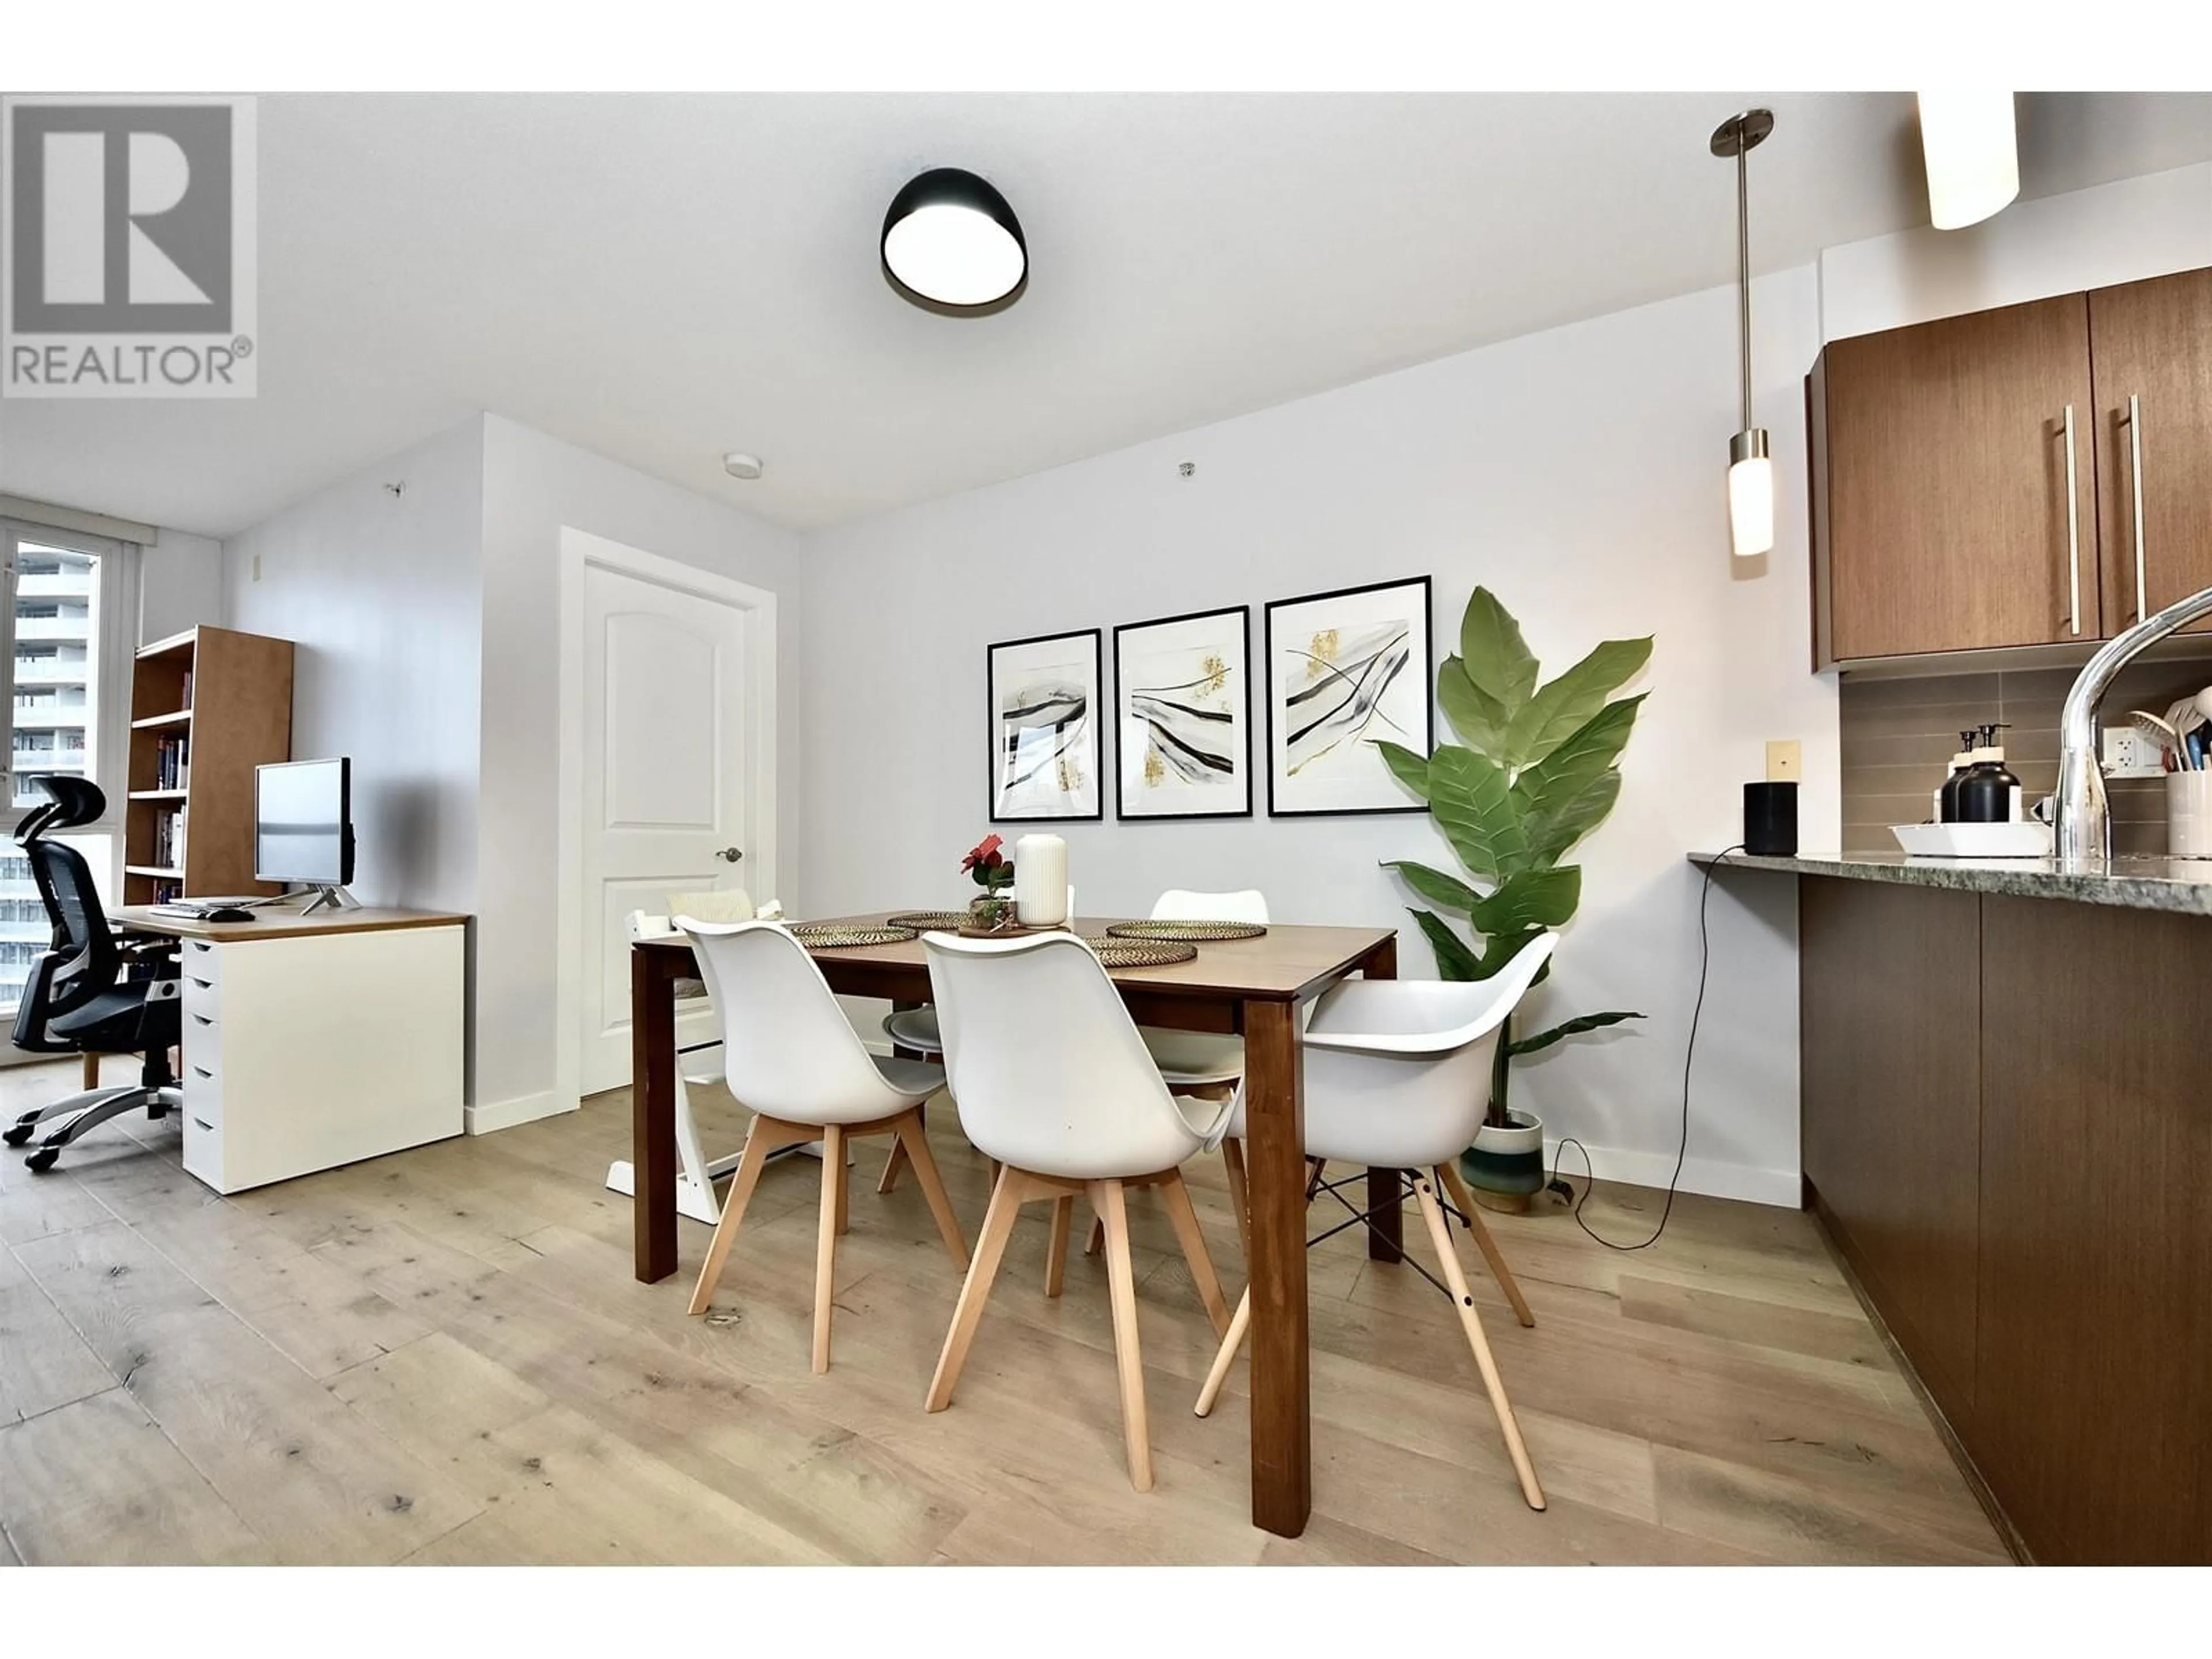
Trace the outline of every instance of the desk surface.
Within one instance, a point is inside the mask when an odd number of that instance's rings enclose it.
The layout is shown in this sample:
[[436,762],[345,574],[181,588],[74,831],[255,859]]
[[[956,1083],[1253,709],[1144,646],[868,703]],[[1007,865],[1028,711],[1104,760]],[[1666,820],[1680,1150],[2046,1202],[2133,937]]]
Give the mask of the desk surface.
[[131,932],[225,942],[317,937],[358,933],[461,926],[470,919],[463,914],[362,907],[341,910],[325,909],[304,916],[295,909],[265,908],[256,912],[259,919],[252,922],[212,923],[182,916],[157,915],[149,907],[127,906],[109,913],[112,923]]
[[[1273,924],[1266,934],[1254,939],[1200,943],[1194,960],[1167,966],[1109,970],[1114,981],[1167,994],[1198,997],[1252,997],[1272,1000],[1297,1000],[1324,988],[1395,938],[1394,930]],[[848,968],[919,969],[926,967],[927,955],[918,939],[882,945],[823,948],[812,952],[818,962]],[[636,942],[639,949],[689,951],[689,940],[681,936]],[[1073,923],[1079,933],[1095,935],[1121,918],[1083,917]],[[888,911],[833,920],[854,927],[882,926]]]

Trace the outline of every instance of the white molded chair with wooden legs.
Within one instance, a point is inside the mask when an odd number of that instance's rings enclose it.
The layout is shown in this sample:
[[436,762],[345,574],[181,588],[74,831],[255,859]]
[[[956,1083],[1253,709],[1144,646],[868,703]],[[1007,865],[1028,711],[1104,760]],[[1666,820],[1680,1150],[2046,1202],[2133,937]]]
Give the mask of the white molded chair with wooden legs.
[[690,1306],[694,1316],[706,1312],[767,1158],[784,1146],[822,1141],[822,1188],[813,1310],[812,1370],[821,1374],[830,1364],[836,1238],[847,1230],[848,1140],[860,1135],[894,1133],[906,1150],[949,1254],[963,1272],[969,1264],[963,1237],[927,1145],[918,1108],[945,1080],[938,1067],[869,1054],[804,945],[775,922],[714,924],[681,915],[676,923],[689,936],[722,1029],[725,1079],[732,1094],[757,1113]]
[[[1494,977],[1480,982],[1360,981],[1341,982],[1320,998],[1304,1034],[1304,1139],[1309,1158],[1407,1172],[1451,1297],[1528,1504],[1540,1510],[1546,1503],[1455,1249],[1439,1186],[1473,1237],[1522,1325],[1534,1326],[1534,1316],[1453,1166],[1480,1127],[1489,1091],[1492,1056],[1504,1023],[1549,959],[1556,938],[1547,933],[1528,945]],[[1249,1288],[1197,1400],[1197,1415],[1209,1415],[1249,1327]],[[1229,1133],[1241,1135],[1244,1127],[1242,1090]]]
[[932,988],[945,1034],[948,1081],[969,1141],[1000,1166],[971,1266],[926,1401],[931,1413],[946,1409],[951,1399],[1022,1204],[1039,1198],[1052,1201],[1046,1294],[1059,1294],[1075,1196],[1085,1194],[1103,1219],[1127,1457],[1133,1486],[1147,1492],[1152,1485],[1125,1192],[1134,1186],[1158,1188],[1199,1294],[1217,1331],[1227,1331],[1229,1316],[1179,1165],[1219,1139],[1234,1103],[1187,1100],[1170,1094],[1103,965],[1079,938],[1060,933],[995,942],[925,934]]

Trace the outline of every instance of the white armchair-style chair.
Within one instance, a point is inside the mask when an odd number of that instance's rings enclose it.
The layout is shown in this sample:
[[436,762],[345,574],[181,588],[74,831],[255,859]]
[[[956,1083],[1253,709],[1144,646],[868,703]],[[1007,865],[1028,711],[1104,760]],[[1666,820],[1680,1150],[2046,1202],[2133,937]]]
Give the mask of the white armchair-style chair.
[[824,1373],[830,1364],[836,1237],[847,1230],[847,1140],[863,1134],[895,1133],[906,1150],[949,1254],[963,1272],[969,1264],[964,1240],[928,1147],[918,1108],[945,1080],[938,1067],[869,1054],[804,945],[773,922],[714,923],[680,915],[676,923],[691,939],[707,988],[722,1024],[725,1079],[732,1093],[757,1113],[689,1309],[694,1316],[706,1312],[768,1156],[782,1147],[819,1139],[823,1144],[813,1317],[812,1370]]
[[[1495,976],[1484,981],[1344,981],[1322,995],[1305,1030],[1304,1136],[1308,1157],[1407,1172],[1439,1260],[1444,1280],[1495,1413],[1526,1502],[1540,1510],[1546,1503],[1451,1240],[1439,1185],[1474,1239],[1522,1326],[1534,1326],[1533,1314],[1452,1164],[1475,1136],[1488,1097],[1492,1056],[1503,1024],[1553,954],[1556,937],[1547,933],[1528,945]],[[1209,1415],[1249,1325],[1249,1288],[1197,1401],[1197,1415]],[[1241,1089],[1229,1133],[1242,1136],[1244,1126]]]
[[1220,1137],[1233,1103],[1188,1101],[1170,1094],[1103,967],[1079,938],[1058,933],[997,942],[925,934],[932,988],[946,1042],[947,1079],[968,1139],[1000,1166],[975,1253],[926,1401],[931,1413],[948,1407],[1022,1204],[1042,1198],[1053,1203],[1046,1293],[1059,1294],[1074,1197],[1085,1193],[1103,1220],[1129,1477],[1139,1492],[1152,1486],[1125,1193],[1132,1186],[1158,1187],[1208,1316],[1225,1333],[1228,1314],[1179,1165]]

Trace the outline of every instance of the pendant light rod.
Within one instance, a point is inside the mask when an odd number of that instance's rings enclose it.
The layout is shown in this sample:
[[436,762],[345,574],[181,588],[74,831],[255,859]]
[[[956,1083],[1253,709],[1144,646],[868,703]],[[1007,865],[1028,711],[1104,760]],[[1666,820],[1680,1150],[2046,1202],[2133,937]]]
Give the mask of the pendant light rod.
[[1775,121],[1771,110],[1756,106],[1730,118],[1714,131],[1709,143],[1714,156],[1734,159],[1736,164],[1738,220],[1740,358],[1740,380],[1742,428],[1752,428],[1750,273],[1748,222],[1747,153],[1770,136]]

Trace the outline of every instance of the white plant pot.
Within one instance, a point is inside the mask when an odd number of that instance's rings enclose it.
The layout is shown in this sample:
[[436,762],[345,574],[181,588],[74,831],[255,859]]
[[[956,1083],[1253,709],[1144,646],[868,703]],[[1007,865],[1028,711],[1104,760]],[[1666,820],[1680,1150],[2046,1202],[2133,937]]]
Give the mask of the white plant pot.
[[1543,1125],[1540,1118],[1531,1113],[1509,1110],[1510,1126],[1500,1127],[1486,1123],[1478,1131],[1474,1143],[1460,1159],[1460,1171],[1471,1186],[1486,1192],[1527,1195],[1541,1191],[1545,1184]]

